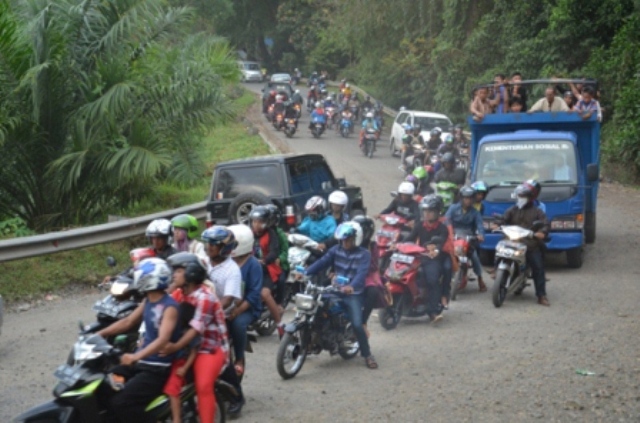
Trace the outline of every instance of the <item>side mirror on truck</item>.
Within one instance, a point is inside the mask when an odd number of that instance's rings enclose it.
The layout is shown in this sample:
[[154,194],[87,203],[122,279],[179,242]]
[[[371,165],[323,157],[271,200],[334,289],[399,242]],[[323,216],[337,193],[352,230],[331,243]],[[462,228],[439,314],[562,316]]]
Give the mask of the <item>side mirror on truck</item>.
[[338,187],[341,188],[345,188],[347,186],[346,179],[344,178],[337,178]]
[[599,165],[596,163],[591,163],[593,164],[588,164],[586,170],[587,180],[590,182],[595,182],[599,180]]

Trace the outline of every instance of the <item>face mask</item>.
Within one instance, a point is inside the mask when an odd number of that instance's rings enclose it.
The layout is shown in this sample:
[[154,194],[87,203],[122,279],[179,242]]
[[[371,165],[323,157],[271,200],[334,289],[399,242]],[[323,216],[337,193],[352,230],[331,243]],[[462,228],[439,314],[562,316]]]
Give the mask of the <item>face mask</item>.
[[516,204],[519,209],[521,209],[528,204],[528,199],[526,198],[519,197],[517,200]]

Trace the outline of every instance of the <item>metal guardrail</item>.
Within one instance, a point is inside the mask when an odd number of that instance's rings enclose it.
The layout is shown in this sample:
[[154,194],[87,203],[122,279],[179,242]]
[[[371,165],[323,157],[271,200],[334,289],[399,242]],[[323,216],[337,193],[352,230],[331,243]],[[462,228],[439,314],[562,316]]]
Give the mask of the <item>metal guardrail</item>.
[[147,226],[153,220],[163,218],[170,218],[179,214],[188,213],[201,220],[206,218],[206,201],[198,203],[139,217],[126,219],[110,223],[33,236],[0,241],[0,262],[3,262],[87,247],[120,240],[144,234]]

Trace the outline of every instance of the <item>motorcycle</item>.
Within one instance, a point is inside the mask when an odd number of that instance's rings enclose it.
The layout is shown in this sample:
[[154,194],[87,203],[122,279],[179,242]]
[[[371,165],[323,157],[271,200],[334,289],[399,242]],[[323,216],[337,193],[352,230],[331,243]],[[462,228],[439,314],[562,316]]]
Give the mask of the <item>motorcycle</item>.
[[265,116],[267,120],[267,121],[272,122],[274,121],[274,104],[272,104],[268,106],[267,112]]
[[455,200],[456,195],[458,191],[458,186],[454,183],[446,181],[442,181],[435,184],[435,190],[436,194],[442,198],[444,205],[442,213],[444,214],[453,203]]
[[290,118],[286,121],[286,124],[284,128],[284,132],[287,138],[292,138],[296,131],[296,119]]
[[515,225],[500,226],[498,231],[503,233],[507,239],[502,240],[496,245],[495,254],[497,265],[495,279],[491,290],[493,303],[496,308],[501,307],[508,294],[513,293],[517,295],[521,294],[527,285],[527,279],[531,277],[531,270],[526,261],[526,257],[527,247],[523,240],[533,238],[535,232],[544,226],[544,222],[534,222],[532,231]]
[[[80,337],[74,346],[76,365],[65,364],[58,367],[53,376],[58,380],[53,392],[54,400],[37,406],[16,417],[13,421],[22,423],[33,422],[54,422],[59,423],[92,422],[105,422],[106,412],[104,405],[106,401],[100,396],[104,390],[100,387],[106,384],[112,386],[109,370],[118,364],[123,351],[98,335],[93,334]],[[223,422],[227,419],[224,403],[238,396],[231,384],[218,380],[215,385],[217,404],[215,422]],[[182,414],[184,422],[198,422],[198,416],[195,398],[195,387],[192,383],[186,385],[181,392]],[[150,402],[146,409],[157,421],[171,421],[171,412],[169,398],[163,394]],[[116,345],[121,344],[120,339],[116,339]]]
[[[379,310],[378,315],[380,324],[387,330],[395,329],[403,316],[412,317],[420,317],[427,314],[426,296],[420,296],[418,285],[418,278],[421,262],[419,257],[426,253],[426,249],[413,243],[399,243],[391,256],[389,265],[384,276],[388,280],[387,285],[392,297],[392,304],[386,308]],[[437,243],[437,237],[434,237],[433,242]]]
[[299,103],[295,103],[294,106],[294,108],[296,112],[296,117],[298,120],[301,116],[302,105]]
[[308,92],[307,97],[307,108],[310,113],[313,109],[315,102],[318,101],[319,93],[316,85],[312,85]]
[[370,128],[366,130],[361,144],[361,149],[363,154],[367,157],[372,158],[373,154],[376,149],[376,144],[378,135],[376,130]]
[[[318,243],[305,235],[293,233],[288,235],[289,248],[288,253],[288,261],[291,269],[304,268],[310,264],[314,256],[319,256],[322,254],[318,248]],[[288,276],[287,281],[288,287],[286,291],[290,296],[291,301],[295,295],[304,291],[304,284],[296,279],[296,272],[292,271]]]
[[357,105],[353,105],[349,107],[349,109],[352,115],[352,121],[355,123],[356,120],[358,120],[359,114],[359,108]]
[[278,112],[280,113],[276,113],[274,118],[272,122],[272,124],[275,130],[278,131],[285,126],[284,121],[284,117],[283,113]]
[[336,123],[337,110],[335,106],[330,106],[325,109],[325,113],[327,120],[327,129],[332,129],[334,124]]
[[467,283],[467,279],[468,271],[471,266],[471,257],[474,251],[477,240],[477,237],[464,231],[456,231],[454,234],[454,253],[459,264],[459,269],[453,279],[451,293],[451,300],[455,301],[461,286],[465,286]]
[[391,245],[398,239],[404,226],[409,222],[406,219],[394,213],[381,215],[378,217],[383,223],[381,228],[376,233],[376,242],[378,247],[380,260],[379,269],[380,273],[384,274],[389,264],[389,253]]
[[348,138],[349,134],[353,131],[353,125],[351,112],[345,109],[342,113],[339,130],[343,138]]
[[325,124],[316,118],[315,118],[312,124],[312,128],[311,131],[314,138],[319,139],[323,133],[325,129]]
[[[294,378],[302,367],[308,354],[319,354],[324,350],[329,351],[331,355],[339,354],[343,359],[350,359],[355,357],[359,350],[359,345],[347,314],[341,303],[340,297],[335,294],[336,290],[335,286],[321,287],[308,281],[304,293],[299,293],[295,295],[296,315],[293,321],[285,325],[285,333],[280,343],[277,354],[277,371],[284,380]],[[297,269],[301,274],[305,269]]]
[[412,171],[417,168],[425,166],[428,157],[428,153],[426,148],[420,144],[413,144],[413,151],[412,168],[411,166]]

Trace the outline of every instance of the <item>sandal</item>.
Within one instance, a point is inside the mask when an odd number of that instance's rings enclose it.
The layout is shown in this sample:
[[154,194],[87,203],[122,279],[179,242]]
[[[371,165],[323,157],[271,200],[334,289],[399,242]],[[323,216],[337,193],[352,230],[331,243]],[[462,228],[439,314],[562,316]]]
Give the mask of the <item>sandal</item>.
[[238,376],[241,377],[243,376],[244,372],[244,365],[240,363],[236,363],[234,366],[235,371]]
[[373,355],[371,355],[365,358],[365,365],[370,369],[377,369],[378,367],[378,365]]

